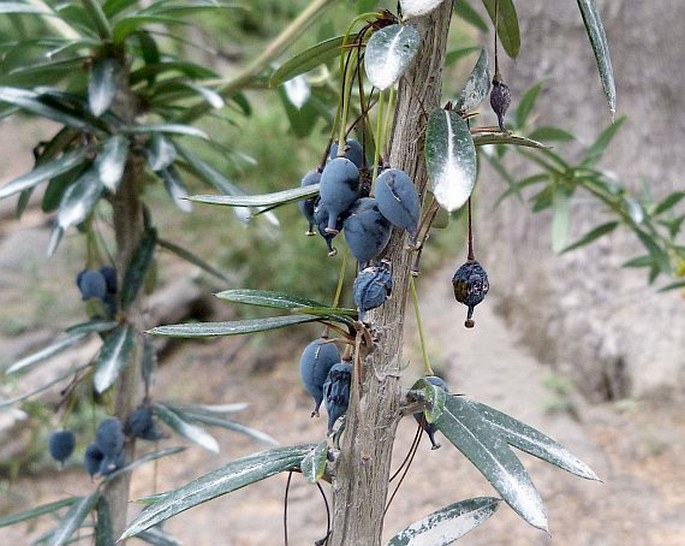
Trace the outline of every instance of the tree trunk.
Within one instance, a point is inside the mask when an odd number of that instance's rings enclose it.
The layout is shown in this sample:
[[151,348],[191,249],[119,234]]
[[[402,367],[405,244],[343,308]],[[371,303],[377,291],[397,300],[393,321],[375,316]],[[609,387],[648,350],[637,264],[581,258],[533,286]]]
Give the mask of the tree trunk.
[[[402,335],[410,265],[413,255],[406,250],[407,236],[395,229],[384,256],[393,263],[393,296],[382,306],[367,315],[373,341],[372,352],[362,361],[362,378],[353,377],[352,393],[343,440],[333,480],[334,513],[332,534],[329,543],[333,546],[369,546],[381,544],[392,450],[399,414]],[[452,3],[446,1],[438,10],[418,21],[423,37],[416,61],[400,83],[389,161],[392,166],[405,170],[414,180],[420,193],[424,193],[427,177],[423,154],[425,128],[430,110],[439,104],[444,56]]]

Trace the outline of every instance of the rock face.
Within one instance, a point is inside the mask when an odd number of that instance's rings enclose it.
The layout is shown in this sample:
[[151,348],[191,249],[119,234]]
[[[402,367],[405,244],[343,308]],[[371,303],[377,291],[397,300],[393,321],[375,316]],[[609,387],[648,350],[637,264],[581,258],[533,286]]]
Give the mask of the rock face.
[[[490,271],[493,295],[499,296],[503,313],[538,356],[569,375],[591,400],[615,399],[630,396],[677,397],[685,395],[685,303],[678,291],[661,294],[647,284],[645,270],[620,269],[620,264],[644,252],[633,234],[623,229],[585,249],[557,257],[551,251],[549,212],[532,216],[529,205],[511,197],[494,212],[490,206],[505,188],[496,174],[484,170],[476,192],[480,207],[477,220],[478,258]],[[685,43],[673,39],[673,29],[685,27],[685,3],[674,0],[658,0],[652,3],[598,1],[610,44],[618,94],[618,115],[629,116],[599,166],[613,171],[620,180],[635,190],[646,180],[654,198],[659,199],[682,183],[685,161],[679,137],[685,130],[685,73],[678,68],[685,54]],[[512,110],[523,92],[538,80],[548,79],[536,106],[539,125],[554,124],[571,129],[586,145],[610,122],[593,57],[575,2],[517,3],[522,29],[522,52],[517,62],[505,61],[501,69],[513,91]],[[573,208],[572,231],[575,237],[604,221],[601,207],[590,200],[577,200]]]

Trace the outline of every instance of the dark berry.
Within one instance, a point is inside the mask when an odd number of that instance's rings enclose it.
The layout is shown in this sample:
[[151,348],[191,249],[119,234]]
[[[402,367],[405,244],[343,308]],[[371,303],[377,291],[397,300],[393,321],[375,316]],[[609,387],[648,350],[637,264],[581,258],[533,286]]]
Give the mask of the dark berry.
[[311,416],[319,416],[319,408],[323,399],[323,386],[330,370],[333,365],[340,362],[341,358],[338,348],[334,343],[327,343],[325,338],[318,338],[307,345],[302,354],[300,361],[300,372],[302,380],[306,390],[314,398],[315,406]]
[[103,300],[107,293],[107,283],[104,275],[98,270],[91,270],[87,269],[80,272],[77,276],[76,282],[84,301],[93,298]]
[[[312,228],[316,223],[314,219],[314,211],[318,195],[316,195],[298,202],[298,207],[300,211],[307,220],[308,222],[308,226],[307,235],[314,235]],[[317,169],[312,169],[301,179],[301,188],[319,183],[321,178],[321,172]]]
[[496,77],[493,81],[492,88],[490,94],[490,103],[493,110],[497,116],[499,126],[502,131],[505,131],[504,119],[506,112],[510,105],[511,101],[511,91],[508,85],[500,80]]
[[49,438],[49,451],[51,456],[60,463],[64,463],[64,461],[70,457],[74,450],[75,444],[75,434],[70,430],[58,430],[52,432]]
[[91,477],[100,472],[101,464],[105,458],[104,454],[97,443],[93,442],[87,446],[84,458],[84,463],[86,470]]
[[331,432],[335,423],[339,417],[346,413],[349,404],[349,400],[352,368],[351,364],[344,362],[340,362],[331,367],[323,387],[325,403],[328,414],[328,431]]
[[[361,144],[356,140],[347,138],[344,153],[344,157],[353,162],[358,168],[362,168],[365,164],[363,151]],[[329,160],[335,159],[338,155],[338,140],[332,143],[329,154]]]
[[111,417],[102,420],[99,424],[96,431],[96,437],[95,442],[105,456],[112,459],[116,459],[122,451],[124,446],[125,438],[121,421],[117,418]]
[[458,302],[462,303],[468,307],[467,319],[464,326],[471,329],[474,325],[472,318],[474,307],[483,301],[489,290],[489,283],[487,273],[477,261],[467,261],[454,274],[452,281],[455,298]]
[[108,475],[121,468],[125,465],[125,458],[122,450],[117,456],[113,457],[106,455],[103,458],[100,465],[99,472],[102,476]]
[[392,168],[384,171],[377,177],[375,189],[375,196],[380,211],[387,220],[395,226],[408,231],[411,236],[415,237],[420,216],[420,201],[413,182],[405,172],[398,169]]
[[358,198],[359,182],[359,170],[351,161],[343,157],[336,157],[326,165],[321,175],[320,186],[320,203],[328,211],[329,217],[326,232],[338,233],[337,226],[338,218],[350,208]]
[[364,198],[357,200],[343,224],[343,230],[345,239],[352,254],[360,264],[365,264],[379,255],[388,243],[391,233],[390,224],[386,218],[382,215],[375,198]]
[[326,231],[329,223],[329,214],[326,208],[319,202],[316,206],[314,212],[314,217],[315,223],[320,234],[325,240],[328,250],[329,256],[335,256],[337,253],[337,249],[332,246],[332,241],[343,228],[343,218],[346,218],[346,215],[339,217],[335,227],[336,227],[335,231]]
[[[427,433],[432,446],[431,449],[437,449],[441,446],[435,440],[434,436],[437,429],[433,423],[427,423],[424,412],[414,413],[414,417],[417,421]],[[425,379],[434,385],[448,392],[448,388],[443,379],[437,376],[426,376]]]
[[148,405],[141,405],[126,419],[125,432],[128,437],[134,437],[149,441],[158,441],[164,437],[164,435],[155,422],[153,418],[152,408]]
[[359,311],[359,319],[362,320],[366,311],[373,309],[382,305],[391,294],[393,283],[390,268],[390,264],[386,261],[382,261],[378,266],[367,267],[358,274],[353,285],[353,300]]
[[118,290],[117,275],[116,269],[111,266],[102,266],[99,271],[105,279],[106,287],[106,293],[113,295],[117,294]]

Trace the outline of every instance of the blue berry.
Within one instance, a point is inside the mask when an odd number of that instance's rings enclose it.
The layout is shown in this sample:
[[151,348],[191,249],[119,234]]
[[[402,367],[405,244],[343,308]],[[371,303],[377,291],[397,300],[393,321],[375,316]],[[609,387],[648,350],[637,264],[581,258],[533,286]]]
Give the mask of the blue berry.
[[104,454],[97,443],[93,442],[87,446],[85,453],[84,460],[85,469],[91,477],[100,472],[101,464],[105,458]]
[[113,417],[102,419],[97,428],[95,442],[105,456],[112,459],[116,459],[121,453],[124,447],[125,437],[121,421],[117,418]]
[[413,182],[405,172],[399,169],[392,168],[383,171],[376,179],[375,196],[380,211],[387,220],[395,226],[408,231],[411,236],[415,238],[420,216],[420,201]]
[[391,294],[393,284],[389,261],[381,261],[380,265],[367,267],[358,274],[353,285],[353,300],[359,311],[359,319],[362,320],[366,311],[373,309],[382,305]]
[[[353,162],[356,166],[356,167],[361,169],[365,164],[363,151],[360,143],[354,139],[346,139],[346,146],[344,152],[344,157]],[[335,159],[338,155],[338,140],[332,143],[329,154],[329,160]]]
[[346,218],[346,215],[339,217],[335,227],[335,231],[326,231],[329,223],[329,214],[326,208],[319,202],[316,206],[314,212],[314,219],[320,234],[325,240],[328,250],[329,256],[335,256],[337,253],[337,249],[332,246],[332,241],[343,228],[343,218]]
[[87,269],[80,272],[77,276],[76,282],[84,301],[93,298],[103,300],[107,293],[107,283],[105,277],[101,271]]
[[388,243],[391,233],[390,225],[386,218],[382,215],[374,198],[360,198],[350,210],[350,214],[343,223],[343,230],[345,239],[352,254],[360,264],[365,264],[379,255]]
[[109,295],[113,295],[117,294],[118,290],[117,273],[115,268],[111,266],[102,266],[99,271],[105,279],[106,289],[106,293]]
[[50,454],[54,459],[63,464],[66,459],[68,459],[73,452],[76,442],[74,433],[70,430],[58,430],[52,432],[49,438],[49,450]]
[[[313,235],[312,227],[316,224],[314,217],[314,212],[318,196],[314,196],[307,199],[302,200],[298,202],[298,207],[303,216],[305,217],[308,222],[308,226],[307,235]],[[301,188],[319,183],[321,178],[321,172],[317,169],[312,169],[301,179]]]
[[320,203],[328,211],[329,217],[326,232],[338,233],[337,225],[338,218],[346,212],[357,200],[359,188],[359,170],[351,161],[343,157],[336,157],[326,165],[321,175],[320,186]]
[[328,433],[332,432],[335,423],[339,417],[347,412],[349,401],[352,365],[343,361],[332,366],[329,372],[323,387],[324,396],[326,407],[328,414]]
[[505,114],[511,103],[511,91],[508,85],[500,80],[496,75],[492,83],[493,83],[490,94],[490,104],[498,119],[499,126],[502,131],[506,130],[504,123]]
[[164,435],[155,422],[153,418],[152,408],[148,405],[141,405],[127,418],[126,422],[125,431],[127,436],[134,437],[149,441],[158,441],[164,437]]
[[311,416],[319,416],[319,408],[323,399],[323,386],[330,370],[333,365],[340,362],[341,358],[338,348],[334,343],[327,343],[325,338],[318,338],[307,345],[302,354],[300,360],[300,372],[302,380],[306,390],[314,398],[315,406]]
[[464,325],[468,328],[472,328],[475,324],[472,318],[474,307],[483,301],[489,290],[489,283],[487,273],[477,261],[470,260],[460,266],[453,276],[452,281],[455,299],[468,307],[467,319]]
[[102,476],[108,475],[125,466],[125,459],[123,451],[118,454],[119,455],[113,457],[111,456],[105,455],[102,460],[100,465],[99,472]]
[[[427,433],[432,446],[431,449],[437,449],[441,446],[435,440],[434,436],[437,429],[433,423],[428,423],[425,418],[425,414],[422,412],[413,413],[416,420]],[[446,391],[448,391],[448,387],[443,379],[437,376],[426,376],[425,379],[434,385],[441,388]]]

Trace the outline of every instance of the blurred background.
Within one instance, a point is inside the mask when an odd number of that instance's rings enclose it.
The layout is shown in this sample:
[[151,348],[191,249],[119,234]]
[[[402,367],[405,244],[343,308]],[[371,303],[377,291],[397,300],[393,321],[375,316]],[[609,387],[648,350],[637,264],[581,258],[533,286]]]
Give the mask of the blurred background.
[[[560,255],[552,251],[551,210],[531,211],[531,194],[510,197],[495,206],[508,183],[489,161],[481,160],[475,224],[478,258],[490,274],[491,294],[476,312],[476,329],[463,329],[464,309],[452,299],[450,278],[465,258],[464,219],[455,213],[448,227],[431,235],[418,285],[431,359],[452,388],[507,412],[551,435],[592,466],[605,483],[583,483],[530,458],[523,458],[549,510],[551,537],[528,527],[505,506],[482,527],[462,539],[460,544],[673,545],[685,543],[685,464],[685,423],[680,408],[685,396],[685,320],[682,291],[657,291],[668,279],[650,285],[644,268],[621,266],[645,251],[629,229],[619,229],[578,250]],[[222,304],[210,295],[225,288],[241,287],[288,291],[328,302],[333,297],[341,258],[328,258],[322,238],[305,236],[306,223],[294,205],[279,208],[277,228],[260,217],[246,226],[228,210],[195,204],[190,214],[180,213],[156,184],[145,191],[159,192],[157,222],[165,236],[225,270],[231,283],[216,280],[168,253],[158,255],[158,289],[150,298],[150,325],[194,318],[221,320],[250,316],[250,309]],[[677,1],[598,1],[611,48],[618,95],[617,116],[627,116],[597,167],[635,194],[649,193],[655,201],[682,186],[685,158],[679,142],[685,128],[682,63],[684,46],[672,37],[685,26],[685,5]],[[239,420],[285,444],[322,440],[326,430],[322,419],[310,419],[310,400],[299,383],[298,360],[303,347],[320,332],[311,325],[255,336],[163,344],[154,391],[155,397],[207,404],[251,403]],[[513,107],[532,86],[542,83],[529,119],[534,126],[560,126],[577,138],[554,143],[555,151],[573,161],[611,123],[590,48],[574,2],[518,2],[523,47],[516,61],[500,57],[502,72],[513,93]],[[74,278],[86,261],[78,232],[68,233],[56,256],[45,258],[51,225],[35,200],[17,221],[15,200],[0,202],[0,369],[57,338],[66,327],[85,318]],[[256,89],[246,92],[246,105],[205,123],[207,130],[220,135],[231,154],[209,157],[223,173],[250,194],[298,187],[302,175],[319,163],[328,141],[336,85],[325,71],[315,71],[309,79],[314,99],[305,120],[282,91]],[[59,401],[59,386],[0,414],[0,516],[93,488],[77,457],[60,470],[46,453],[47,434],[58,424],[55,413],[46,409]],[[186,545],[256,545],[281,543],[285,478],[280,476],[187,512],[169,522],[167,529]],[[191,53],[225,78],[256,56],[273,37],[308,4],[303,0],[254,0],[247,11],[233,12],[224,18],[196,16],[202,24],[182,29],[189,44],[203,44]],[[442,505],[470,496],[493,494],[485,480],[447,445],[433,452],[424,440],[407,478],[388,513],[389,534]],[[193,446],[182,454],[136,471],[133,498],[180,485],[231,460],[267,446],[251,438],[219,429],[220,454],[212,454]],[[0,121],[0,160],[3,182],[31,169],[35,142],[55,132],[53,127],[14,117]],[[483,44],[492,51],[492,35],[455,16],[443,94],[446,100],[457,96]],[[297,477],[290,490],[289,523],[291,544],[311,544],[325,534],[326,513],[318,492]],[[22,377],[20,383],[0,376],[0,394],[9,399],[92,357],[98,346],[85,345]],[[354,10],[343,1],[315,24],[282,58],[346,30]],[[605,212],[597,202],[581,196],[571,205],[571,241],[598,224]],[[405,335],[408,385],[420,374],[420,351],[414,322],[409,312]],[[39,519],[35,528],[25,525],[0,529],[0,544],[31,544],[45,528]],[[84,401],[72,417],[73,429],[90,431],[100,409]],[[520,180],[532,171],[530,161],[512,153],[503,160],[510,175]],[[414,421],[401,424],[395,452],[398,465],[416,432]],[[485,103],[479,108],[483,125],[496,122]],[[208,193],[199,181],[188,179],[189,193]],[[479,1],[470,4],[487,21]],[[163,442],[178,446],[178,437]]]

